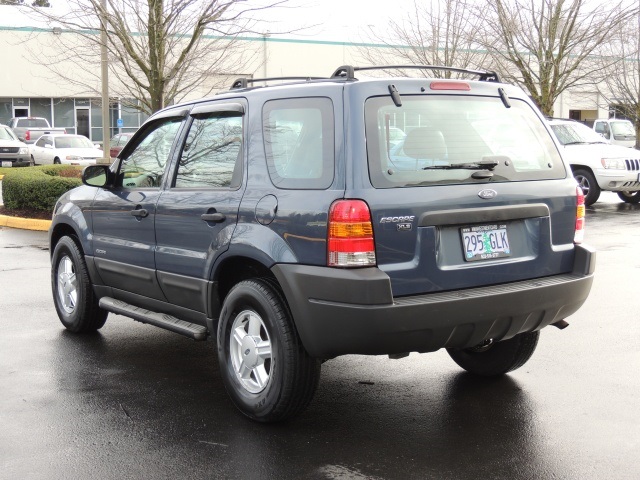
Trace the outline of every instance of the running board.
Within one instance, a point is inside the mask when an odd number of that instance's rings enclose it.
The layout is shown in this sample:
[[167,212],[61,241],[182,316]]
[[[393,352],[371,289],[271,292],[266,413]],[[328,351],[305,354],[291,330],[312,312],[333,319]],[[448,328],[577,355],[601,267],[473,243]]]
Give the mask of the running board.
[[206,340],[207,334],[207,328],[198,324],[190,323],[167,314],[155,312],[129,304],[125,302],[109,297],[102,297],[99,301],[99,306],[104,310],[129,317],[137,321],[159,327],[188,337],[198,341]]

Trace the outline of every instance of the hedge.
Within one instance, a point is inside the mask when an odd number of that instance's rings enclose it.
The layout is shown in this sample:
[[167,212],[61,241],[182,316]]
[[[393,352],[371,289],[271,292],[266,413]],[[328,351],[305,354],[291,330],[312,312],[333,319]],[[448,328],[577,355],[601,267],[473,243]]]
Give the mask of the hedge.
[[58,198],[67,191],[81,185],[80,175],[81,170],[74,166],[56,165],[48,165],[36,167],[13,168],[8,171],[2,171],[5,175],[2,181],[2,195],[5,207],[9,209],[33,209],[47,211],[52,211]]

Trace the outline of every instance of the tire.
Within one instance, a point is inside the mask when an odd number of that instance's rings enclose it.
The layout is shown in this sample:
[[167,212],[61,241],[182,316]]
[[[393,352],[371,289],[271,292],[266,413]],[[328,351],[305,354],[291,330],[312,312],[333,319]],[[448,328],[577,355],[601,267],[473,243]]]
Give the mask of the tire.
[[63,325],[69,330],[76,333],[93,332],[99,330],[105,323],[108,312],[98,307],[98,300],[94,293],[82,251],[71,237],[63,236],[56,245],[52,257],[52,268],[51,273],[52,291],[56,310]]
[[574,177],[583,191],[585,198],[585,206],[591,206],[596,202],[600,196],[601,190],[594,177],[590,171],[583,169],[578,169],[573,172]]
[[31,155],[31,160],[29,166],[33,166],[31,167],[35,166],[35,161],[33,155]]
[[631,192],[625,191],[621,191],[617,193],[620,199],[627,203],[634,204],[638,204],[640,201],[640,191]]
[[219,364],[225,388],[236,407],[245,415],[254,420],[262,422],[273,422],[285,420],[302,412],[312,400],[320,378],[320,361],[309,356],[303,346],[294,327],[291,316],[279,288],[267,280],[246,280],[235,285],[224,300],[218,327],[217,343]]
[[61,162],[59,158],[57,156],[55,159],[54,157],[54,162],[52,163],[57,164],[61,164]]
[[539,337],[539,331],[523,333],[507,340],[467,349],[447,349],[450,356],[460,367],[472,374],[483,376],[499,376],[519,368],[527,362],[535,350]]

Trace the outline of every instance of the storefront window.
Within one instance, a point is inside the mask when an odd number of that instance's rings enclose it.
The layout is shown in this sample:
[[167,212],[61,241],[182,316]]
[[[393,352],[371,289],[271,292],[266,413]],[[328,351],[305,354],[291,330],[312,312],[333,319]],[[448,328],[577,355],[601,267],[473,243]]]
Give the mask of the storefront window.
[[49,123],[52,124],[51,111],[51,98],[38,98],[36,99],[31,99],[30,110],[30,115],[35,117],[39,117],[46,118]]

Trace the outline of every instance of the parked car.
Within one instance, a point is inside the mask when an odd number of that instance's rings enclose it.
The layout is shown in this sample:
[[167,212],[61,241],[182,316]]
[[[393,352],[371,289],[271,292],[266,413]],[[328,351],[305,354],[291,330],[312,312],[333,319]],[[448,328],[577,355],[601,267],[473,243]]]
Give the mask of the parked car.
[[550,121],[551,128],[563,147],[563,155],[571,166],[574,176],[585,194],[585,204],[589,206],[596,202],[603,190],[616,192],[620,199],[628,203],[640,203],[640,151],[630,148],[611,144],[585,125],[575,121],[555,119]]
[[126,144],[132,137],[134,133],[122,133],[114,136],[110,141],[110,158],[116,158],[121,150],[123,149]]
[[634,148],[636,145],[636,131],[633,123],[625,119],[598,119],[594,121],[593,130],[604,138],[607,139],[610,144],[626,147]]
[[31,163],[27,145],[20,141],[18,139],[11,129],[4,125],[0,124],[0,167],[12,167],[29,166]]
[[[110,165],[87,166],[83,174],[84,185],[61,196],[54,209],[50,237],[52,293],[60,322],[72,332],[98,331],[113,312],[199,340],[214,340],[223,384],[237,408],[248,417],[263,422],[283,420],[304,410],[314,395],[323,361],[345,354],[388,355],[394,359],[444,348],[462,369],[481,376],[498,376],[524,365],[536,349],[540,330],[550,324],[563,329],[589,295],[595,266],[595,251],[581,243],[584,232],[584,199],[544,119],[523,90],[501,82],[494,72],[466,71],[480,80],[401,78],[356,79],[358,68],[342,66],[329,78],[252,88],[252,79],[238,79],[228,93],[172,106],[153,114]],[[403,124],[403,155],[413,160],[414,170],[397,170],[389,158],[391,126]]]
[[62,128],[52,128],[46,118],[36,117],[18,117],[10,119],[9,126],[20,140],[28,144],[32,144],[43,135],[47,134],[66,133],[66,129]]
[[64,164],[85,166],[90,165],[95,165],[98,158],[102,158],[102,150],[95,145],[86,137],[81,135],[61,134],[54,135],[44,135],[30,147],[31,158],[34,163],[39,165],[46,164]]

